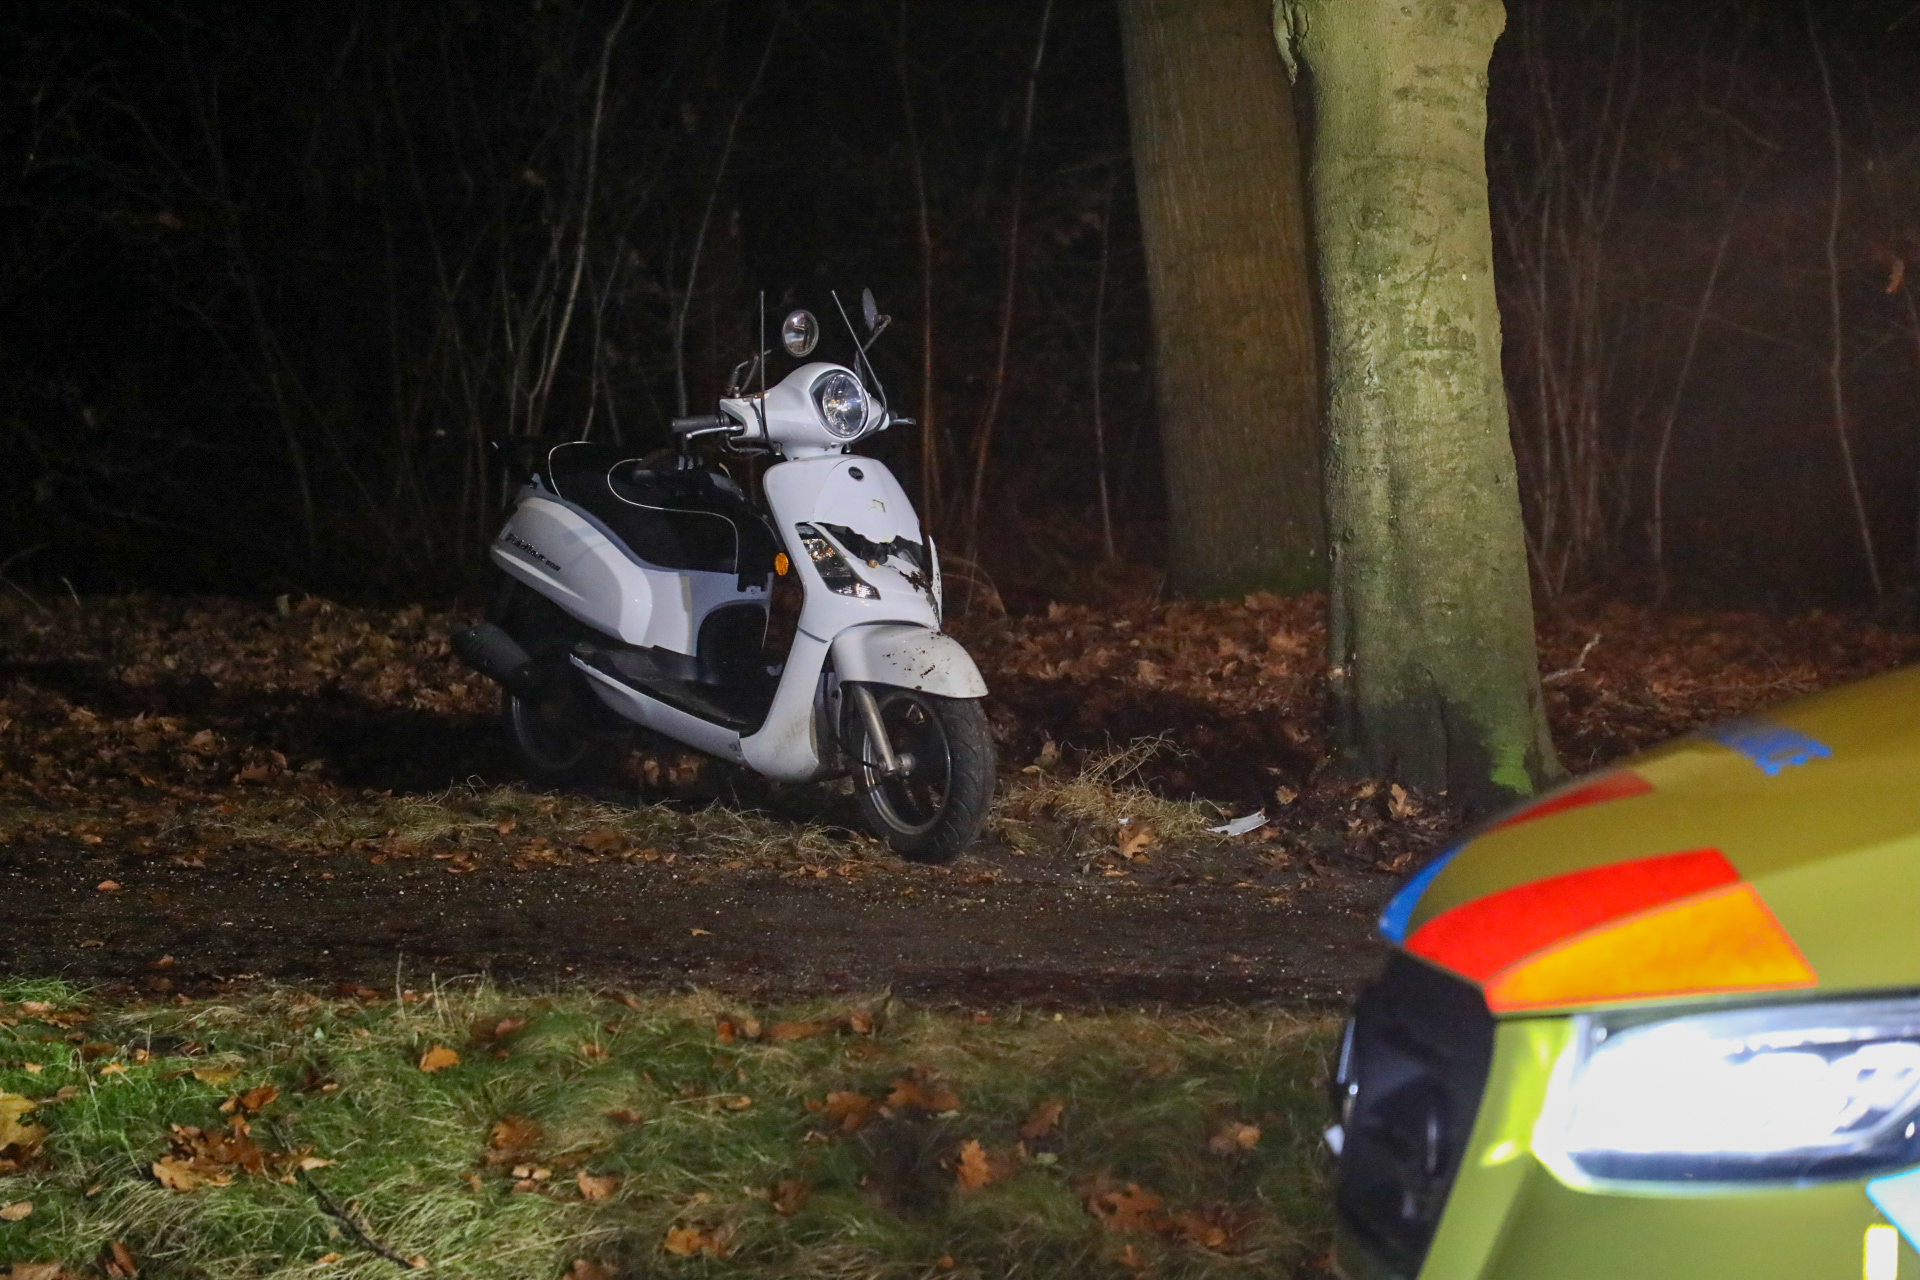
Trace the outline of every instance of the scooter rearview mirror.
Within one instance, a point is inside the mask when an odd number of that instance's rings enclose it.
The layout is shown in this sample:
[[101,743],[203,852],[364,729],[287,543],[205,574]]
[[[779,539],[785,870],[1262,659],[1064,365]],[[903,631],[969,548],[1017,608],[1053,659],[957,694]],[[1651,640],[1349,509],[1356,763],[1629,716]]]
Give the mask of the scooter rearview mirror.
[[784,349],[793,357],[804,357],[814,350],[819,339],[819,324],[811,312],[804,310],[795,310],[787,316],[782,325],[781,338]]
[[863,288],[862,295],[862,301],[863,319],[870,334],[874,332],[879,321],[879,314],[874,296],[870,288]]

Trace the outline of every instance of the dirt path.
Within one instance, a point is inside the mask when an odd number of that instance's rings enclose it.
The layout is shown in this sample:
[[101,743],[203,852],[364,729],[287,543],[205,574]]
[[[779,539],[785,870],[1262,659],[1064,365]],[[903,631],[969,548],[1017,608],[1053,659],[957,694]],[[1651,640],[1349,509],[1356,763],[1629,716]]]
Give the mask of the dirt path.
[[360,857],[295,858],[270,848],[234,849],[198,869],[151,857],[52,844],[10,848],[0,860],[0,971],[123,984],[149,992],[196,991],[254,978],[388,987],[425,985],[437,976],[482,972],[518,986],[577,980],[655,990],[700,985],[771,997],[877,989],[973,1004],[1268,1001],[1319,1004],[1351,995],[1376,958],[1369,932],[1377,898],[1347,885],[1280,906],[1221,883],[1115,884],[991,847],[949,868],[892,867],[853,880],[622,863],[449,874],[438,862],[373,864]]

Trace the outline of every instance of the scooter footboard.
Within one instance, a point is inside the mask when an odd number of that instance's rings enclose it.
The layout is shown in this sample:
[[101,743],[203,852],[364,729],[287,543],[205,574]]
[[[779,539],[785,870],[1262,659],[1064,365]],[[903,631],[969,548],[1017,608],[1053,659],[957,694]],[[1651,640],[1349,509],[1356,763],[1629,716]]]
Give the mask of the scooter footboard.
[[953,698],[980,698],[988,694],[985,680],[965,647],[951,637],[914,624],[876,624],[850,628],[833,637],[831,649],[835,672],[840,680],[895,686]]

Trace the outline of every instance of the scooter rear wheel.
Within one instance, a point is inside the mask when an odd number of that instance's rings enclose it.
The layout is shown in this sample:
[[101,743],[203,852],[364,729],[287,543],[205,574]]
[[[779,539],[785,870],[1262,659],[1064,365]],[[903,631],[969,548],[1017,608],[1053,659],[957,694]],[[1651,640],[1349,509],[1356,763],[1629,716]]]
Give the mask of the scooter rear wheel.
[[609,743],[596,722],[590,690],[568,661],[565,641],[549,640],[528,647],[538,675],[537,690],[530,697],[508,692],[503,699],[502,720],[522,769],[531,782],[551,786],[589,786],[604,780],[610,765]]
[[849,688],[845,695],[842,739],[850,758],[857,803],[868,828],[906,860],[933,863],[951,861],[977,837],[988,814],[995,783],[995,753],[986,716],[978,699],[957,699],[889,686],[868,685],[895,760],[905,767],[891,775],[881,766],[884,758]]

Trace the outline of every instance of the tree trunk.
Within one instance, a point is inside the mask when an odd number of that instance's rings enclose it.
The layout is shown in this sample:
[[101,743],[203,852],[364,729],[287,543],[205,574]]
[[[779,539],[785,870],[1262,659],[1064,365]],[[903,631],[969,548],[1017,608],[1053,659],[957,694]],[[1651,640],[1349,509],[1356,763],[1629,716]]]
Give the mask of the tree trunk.
[[1349,768],[1447,792],[1454,802],[1474,810],[1525,793],[1559,773],[1542,706],[1522,523],[1502,378],[1484,154],[1487,62],[1505,21],[1501,0],[1279,0],[1275,13],[1283,51],[1305,60],[1316,109],[1311,195],[1328,336],[1329,429],[1326,486],[1331,553],[1330,660],[1338,741]]
[[1269,35],[1264,0],[1120,0],[1132,143],[1155,332],[1158,406],[1169,501],[1171,586],[1184,595],[1231,595],[1262,588],[1291,593],[1324,586],[1326,576],[1320,483],[1320,395],[1300,160],[1291,93]]

